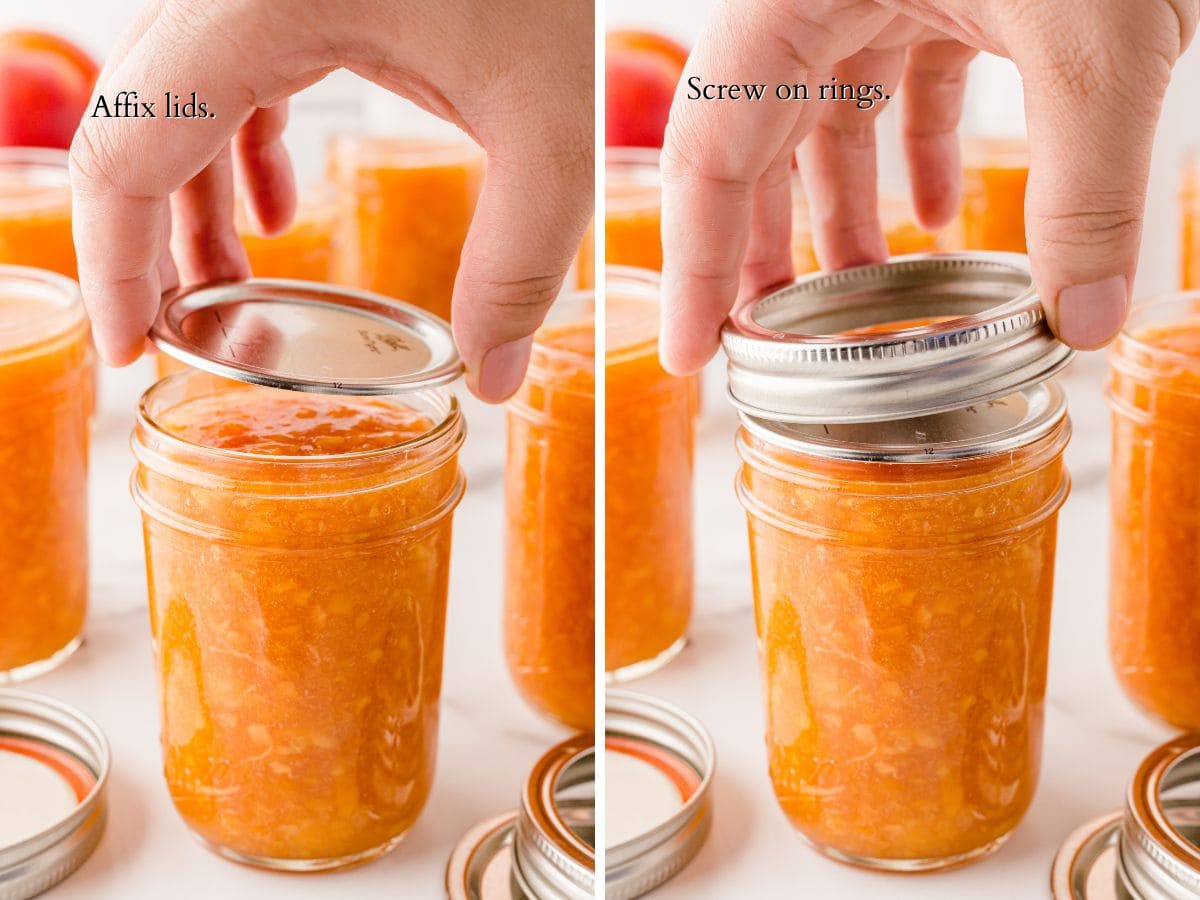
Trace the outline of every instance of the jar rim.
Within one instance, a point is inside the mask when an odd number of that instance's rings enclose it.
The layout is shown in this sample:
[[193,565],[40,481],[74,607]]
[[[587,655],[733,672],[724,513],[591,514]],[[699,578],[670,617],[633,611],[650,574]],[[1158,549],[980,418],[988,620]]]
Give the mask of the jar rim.
[[88,321],[78,283],[70,278],[52,271],[33,267],[7,264],[0,264],[0,291],[9,288],[29,294],[37,294],[37,299],[49,301],[46,312],[31,319],[0,324],[0,340],[12,340],[24,330],[51,325],[55,326],[47,332],[24,343],[15,343],[10,347],[0,346],[0,356],[20,353],[61,337]]
[[413,392],[397,398],[398,402],[408,405],[415,399],[429,395],[446,395],[446,411],[433,427],[419,436],[386,446],[344,453],[291,455],[264,454],[227,448],[217,448],[186,439],[164,428],[150,408],[156,394],[183,383],[192,378],[202,377],[228,382],[233,390],[281,390],[233,381],[198,370],[184,370],[160,379],[139,397],[137,412],[137,423],[148,428],[159,440],[213,457],[252,463],[276,463],[286,465],[315,465],[377,460],[395,454],[404,453],[434,443],[452,433],[462,420],[461,408],[456,396],[440,388]]
[[[1192,313],[1200,322],[1200,289],[1170,293],[1133,305],[1117,340],[1109,352],[1110,363],[1120,359],[1125,348],[1129,347],[1175,365],[1195,369],[1200,367],[1200,356],[1157,346],[1138,338],[1134,332],[1134,327],[1151,324],[1142,320],[1155,314],[1183,310]],[[1183,320],[1183,316],[1172,316],[1167,322],[1175,323]]]
[[338,170],[337,159],[342,153],[352,149],[366,157],[370,164],[384,166],[393,165],[399,168],[419,168],[485,160],[486,152],[465,133],[409,134],[376,134],[366,131],[340,133],[332,136],[327,143],[327,151],[333,163],[334,172]]
[[[605,352],[606,363],[620,360],[658,342],[659,338],[659,320],[661,308],[661,274],[653,270],[630,266],[606,265],[605,270],[606,299]],[[646,314],[633,316],[626,321],[612,322],[607,309],[607,302],[616,294],[644,305]]]

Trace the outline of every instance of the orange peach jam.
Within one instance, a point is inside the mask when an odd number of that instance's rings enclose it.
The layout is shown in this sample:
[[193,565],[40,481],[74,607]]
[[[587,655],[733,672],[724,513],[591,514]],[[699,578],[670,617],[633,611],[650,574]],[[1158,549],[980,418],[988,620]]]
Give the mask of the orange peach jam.
[[743,417],[737,445],[743,462],[737,487],[748,516],[758,638],[766,705],[768,763],[778,802],[794,825],[823,853],[858,865],[895,870],[935,869],[967,861],[995,849],[1018,823],[1033,797],[1040,759],[1057,514],[1068,487],[1061,456],[1069,433],[1061,391],[1045,386],[982,407],[876,425],[786,425]]
[[958,249],[1026,252],[1024,203],[1029,164],[1025,140],[993,137],[980,137],[966,140],[963,153],[963,200],[957,237]]
[[162,380],[143,397],[133,443],[138,462],[133,487],[144,521],[152,632],[159,678],[165,775],[173,802],[188,826],[216,851],[242,862],[294,871],[331,868],[373,858],[393,846],[413,824],[429,793],[435,758],[452,512],[464,488],[456,457],[464,429],[455,401],[433,391],[390,400],[282,392],[227,382],[193,370]]
[[1149,714],[1178,728],[1200,731],[1200,481],[1196,476],[1196,461],[1200,456],[1200,293],[1135,306],[1128,323],[1110,353],[1109,401],[1112,409],[1110,584],[1109,649],[1118,678],[1129,697]]
[[0,147],[0,263],[27,266],[53,271],[71,278],[78,277],[71,223],[71,199],[66,152],[47,148]]
[[449,321],[452,293],[462,250],[483,179],[484,153],[468,140],[357,136],[340,136],[329,145],[329,175],[336,188],[340,232],[333,277],[339,283],[374,291],[415,304]]
[[88,592],[87,473],[91,354],[88,327],[77,285],[60,275],[29,268],[0,265],[0,481],[5,487],[0,493],[0,583],[0,684],[34,675],[56,665],[78,646],[84,622]]
[[654,273],[614,268],[607,271],[606,324],[606,669],[614,681],[645,674],[670,660],[683,647],[691,612],[693,588],[692,485],[693,447],[693,379],[671,376],[662,369],[657,356],[658,316],[657,277]]
[[661,184],[658,166],[658,151],[646,148],[608,148],[606,161],[605,264],[628,266],[657,271],[662,269],[661,218]]
[[1200,157],[1193,155],[1186,165],[1182,175],[1179,196],[1181,220],[1180,244],[1181,258],[1180,286],[1185,290],[1200,289]]
[[505,483],[507,514],[504,636],[507,665],[521,694],[533,707],[574,729],[590,730],[593,726],[595,670],[594,569],[594,469],[595,347],[594,306],[590,293],[561,300],[548,323],[536,334],[530,367],[522,387],[507,406],[508,446]]
[[[880,196],[878,201],[881,223],[883,227],[889,255],[894,256],[937,250],[939,239],[938,233],[925,231],[916,221],[908,203],[897,197],[885,194]],[[793,182],[792,239],[792,255],[794,268],[798,275],[816,271],[820,268],[817,260],[813,239],[813,227],[807,202],[798,178]]]

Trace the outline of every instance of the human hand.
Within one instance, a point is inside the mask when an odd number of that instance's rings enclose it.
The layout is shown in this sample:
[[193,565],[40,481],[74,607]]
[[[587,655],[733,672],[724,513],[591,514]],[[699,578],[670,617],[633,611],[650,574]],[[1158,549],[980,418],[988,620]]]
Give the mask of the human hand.
[[[453,326],[471,390],[487,401],[500,401],[518,389],[528,361],[532,336],[558,292],[591,212],[593,189],[593,6],[583,0],[520,0],[492,6],[461,0],[432,4],[406,0],[340,0],[336,2],[152,0],[102,69],[97,91],[110,98],[120,90],[136,90],[143,99],[195,90],[216,118],[185,120],[158,118],[84,119],[71,150],[75,230],[81,285],[101,357],[117,366],[139,357],[163,292],[178,284],[180,268],[188,280],[247,277],[250,271],[233,223],[233,170],[238,168],[252,215],[267,234],[284,229],[294,212],[296,197],[290,163],[281,139],[288,97],[342,66],[405,97],[466,131],[488,154],[486,178],[465,246],[453,298]],[[173,223],[178,260],[168,251]]]
[[956,129],[962,108],[967,64],[979,49],[1012,59],[1023,77],[1030,150],[1030,175],[1026,200],[1027,241],[1034,278],[1052,327],[1063,341],[1082,350],[1098,348],[1116,336],[1126,316],[1137,259],[1154,133],[1172,67],[1193,36],[1200,13],[1197,0],[872,0],[721,0],[696,45],[675,97],[663,152],[663,326],[660,352],[665,368],[680,375],[694,372],[716,353],[722,323],[734,303],[794,277],[789,250],[791,162],[797,144],[819,260],[826,269],[880,261],[888,254],[877,214],[875,120],[883,104],[864,112],[851,103],[805,103],[767,98],[757,102],[684,100],[690,76],[709,82],[842,83],[880,83],[900,101],[905,150],[918,220],[931,230],[946,225],[957,211],[962,178]]

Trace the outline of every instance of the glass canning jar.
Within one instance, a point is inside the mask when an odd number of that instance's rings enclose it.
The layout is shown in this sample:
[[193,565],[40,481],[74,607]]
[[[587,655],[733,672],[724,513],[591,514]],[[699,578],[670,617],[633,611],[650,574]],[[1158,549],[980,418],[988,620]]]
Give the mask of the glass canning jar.
[[143,396],[132,443],[137,461],[132,487],[144,521],[151,623],[160,693],[165,777],[173,802],[190,829],[215,851],[231,859],[269,868],[300,871],[334,868],[374,858],[394,846],[413,825],[430,791],[435,761],[452,514],[465,486],[457,459],[465,428],[456,400],[442,389],[418,390],[396,398],[302,393],[250,386],[191,369],[160,381]]
[[661,221],[661,178],[659,170],[658,149],[638,147],[616,147],[606,149],[605,259],[607,264],[633,267],[657,271],[662,267]]
[[904,871],[944,868],[991,852],[1014,829],[1031,801],[1039,768],[1058,510],[1069,488],[1061,457],[1069,435],[1064,397],[1056,387],[1041,386],[979,407],[890,422],[822,426],[765,422],[743,414],[737,445],[743,463],[737,487],[748,517],[760,655],[766,703],[769,769],[778,801],[790,820],[823,853],[861,866]]
[[78,277],[71,221],[71,195],[66,151],[48,148],[0,147],[0,263],[29,266],[45,269],[73,278]]
[[1200,729],[1200,540],[1200,483],[1195,476],[1195,461],[1200,454],[1200,293],[1190,293],[1137,305],[1109,354],[1110,372],[1107,395],[1112,413],[1112,446],[1110,472],[1110,653],[1117,677],[1128,696],[1148,714],[1175,727],[1190,730]]
[[535,335],[529,370],[519,391],[507,405],[508,443],[505,483],[507,517],[504,636],[507,665],[520,692],[533,707],[572,728],[591,729],[594,720],[595,690],[594,539],[595,517],[595,345],[594,300],[589,292],[558,301],[548,321]]
[[88,593],[87,475],[92,359],[88,325],[77,284],[58,274],[20,266],[0,265],[0,478],[6,487],[0,494],[0,582],[0,684],[36,675],[58,664],[80,645]]
[[338,247],[334,264],[334,281],[399,298],[449,320],[451,316],[451,297],[462,251],[483,179],[486,159],[482,150],[465,137],[450,139],[394,136],[340,135],[331,142],[328,153],[328,173],[336,191],[339,224]]
[[606,588],[606,667],[610,680],[619,681],[650,673],[672,659],[684,646],[691,613],[693,589],[693,540],[692,503],[695,379],[668,375],[658,362],[658,273],[612,266],[606,270]]
[[1064,395],[1048,379],[1072,358],[1047,327],[1025,258],[1009,254],[929,254],[801,278],[738,307],[724,328],[731,398],[740,413],[738,494],[747,512],[760,662],[765,696],[769,769],[779,803],[796,828],[825,855],[856,865],[890,871],[934,870],[965,863],[997,849],[1018,824],[1034,793],[1040,761],[1057,521],[1069,484],[1062,457],[1070,432]]

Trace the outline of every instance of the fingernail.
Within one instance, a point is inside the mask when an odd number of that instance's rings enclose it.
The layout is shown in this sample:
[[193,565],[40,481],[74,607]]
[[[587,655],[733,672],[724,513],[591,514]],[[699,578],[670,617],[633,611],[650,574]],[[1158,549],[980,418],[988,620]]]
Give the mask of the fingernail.
[[1126,277],[1119,275],[1087,284],[1076,285],[1063,289],[1058,295],[1056,323],[1059,338],[1071,346],[1082,349],[1095,349],[1107,343],[1118,334],[1126,317],[1128,304],[1128,289]]
[[532,343],[532,335],[491,348],[485,355],[480,366],[478,384],[478,391],[480,398],[488,402],[500,402],[514,394],[521,385],[529,360]]

